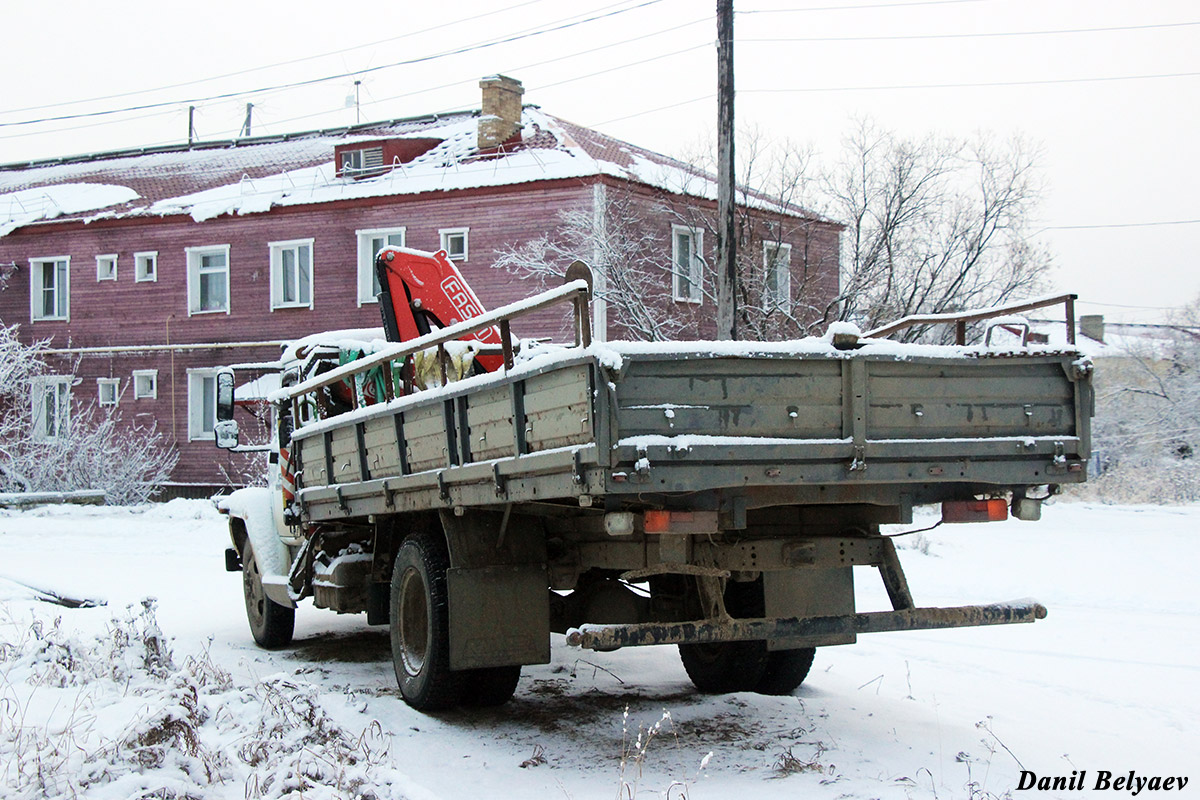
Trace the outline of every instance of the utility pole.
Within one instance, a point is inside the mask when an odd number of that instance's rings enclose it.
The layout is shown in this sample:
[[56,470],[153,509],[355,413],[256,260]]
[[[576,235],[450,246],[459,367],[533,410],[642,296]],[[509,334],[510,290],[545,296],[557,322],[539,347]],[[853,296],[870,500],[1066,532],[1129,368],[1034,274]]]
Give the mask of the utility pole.
[[189,106],[188,117],[188,146],[192,145],[196,136],[194,121],[195,106]]
[[246,103],[246,112],[244,124],[241,133],[239,134],[239,138],[243,137],[248,138],[251,136],[251,127],[253,103]]
[[717,269],[717,340],[737,340],[737,293],[735,188],[734,145],[734,105],[733,0],[717,0],[718,56],[718,163],[717,168],[718,204],[716,265]]
[[360,96],[360,89],[362,81],[360,80],[354,80],[355,94],[356,123],[361,123]]

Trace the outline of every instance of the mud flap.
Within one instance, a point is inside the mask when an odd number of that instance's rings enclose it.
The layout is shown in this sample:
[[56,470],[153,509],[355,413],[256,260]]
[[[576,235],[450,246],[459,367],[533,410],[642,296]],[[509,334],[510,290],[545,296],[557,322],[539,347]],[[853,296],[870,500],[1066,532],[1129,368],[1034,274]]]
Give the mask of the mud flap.
[[[809,568],[800,570],[768,571],[763,573],[765,617],[800,618],[853,615],[855,611],[854,582],[851,566],[831,568]],[[821,644],[826,645],[853,644],[857,638],[855,632],[847,631],[839,634],[829,634]],[[785,638],[770,638],[768,642],[768,650],[790,649],[805,645],[791,642]]]
[[548,583],[545,568],[539,565],[511,565],[468,568],[452,568],[447,571],[449,614],[450,670],[459,670],[512,665],[541,664],[550,662],[550,637]]

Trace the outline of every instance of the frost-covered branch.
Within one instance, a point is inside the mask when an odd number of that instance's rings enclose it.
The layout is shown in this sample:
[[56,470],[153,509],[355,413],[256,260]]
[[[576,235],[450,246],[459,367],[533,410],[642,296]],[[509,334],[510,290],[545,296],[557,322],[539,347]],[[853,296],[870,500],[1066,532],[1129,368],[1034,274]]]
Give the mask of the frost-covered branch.
[[[152,426],[124,425],[113,410],[67,403],[58,408],[58,395],[35,397],[35,392],[44,390],[38,379],[47,374],[44,343],[23,344],[17,336],[17,326],[0,327],[0,460],[0,491],[37,491],[62,492],[89,489],[103,490],[109,503],[132,504],[146,501],[171,474],[179,455]],[[54,430],[46,431],[46,403],[53,404]]]

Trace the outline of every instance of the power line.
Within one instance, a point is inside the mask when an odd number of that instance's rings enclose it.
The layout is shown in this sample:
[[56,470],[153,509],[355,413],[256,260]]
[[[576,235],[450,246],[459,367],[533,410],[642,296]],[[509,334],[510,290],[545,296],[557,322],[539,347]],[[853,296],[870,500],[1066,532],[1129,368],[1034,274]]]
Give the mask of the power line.
[[738,39],[739,43],[796,43],[929,40],[975,38],[992,38],[1110,32],[1119,32],[1187,27],[1200,25],[1200,21],[1124,26],[1047,30],[931,34],[915,34],[893,35],[782,38],[758,38]]
[[[523,70],[548,65],[672,32],[704,22],[710,22],[712,14],[678,25],[558,57],[522,65],[507,67],[500,71],[511,74]],[[711,41],[690,48],[606,69],[547,85],[535,87],[530,91],[535,91],[596,76],[628,67],[710,46]],[[444,84],[373,100],[363,105],[370,106],[407,98],[456,86],[474,83],[478,78],[456,80]],[[325,110],[263,123],[259,123],[259,127],[281,125],[321,117],[342,110],[338,108]],[[437,114],[457,113],[477,107],[477,103],[437,110]],[[17,137],[0,136],[0,140]],[[155,144],[166,144],[170,142],[164,141]],[[33,134],[19,134],[24,136]]]
[[143,89],[84,99],[6,110],[0,113],[19,113],[115,99],[176,89],[208,82],[296,64],[351,52],[355,50],[382,45],[482,18],[515,10],[522,7],[539,3],[545,0],[525,0],[525,2],[455,20],[397,36],[327,52],[270,64],[148,89]]
[[768,89],[740,89],[739,94],[817,93],[826,92],[876,91],[970,88],[1010,87],[1098,82],[1108,82],[1196,77],[1200,76],[1200,72],[1185,72],[1145,75],[1087,77],[1077,78],[1012,81],[893,85],[824,87],[811,87]]
[[740,10],[734,13],[742,15],[815,12],[889,8],[900,7],[938,5],[981,2],[985,0],[911,0],[910,2],[878,3],[852,5],[808,7],[802,8],[779,9]]
[[339,74],[248,90],[229,92],[204,97],[144,104],[123,108],[48,117],[37,119],[0,123],[0,127],[15,127],[50,122],[95,117],[183,104],[215,101],[285,89],[295,88],[354,77],[400,66],[407,66],[514,42],[549,33],[561,31],[601,19],[608,18],[662,2],[662,0],[646,0],[637,5],[563,24],[462,47],[440,53]]
[[1179,306],[1150,306],[1108,303],[1096,301],[1085,300],[1081,298],[1075,301],[1077,305],[1086,305],[1141,310],[1174,310]]
[[611,119],[596,123],[589,124],[587,127],[597,127],[629,119],[679,107],[715,98],[716,93],[710,93],[683,101]]
[[[521,65],[505,67],[501,72],[512,74],[522,70],[535,68],[583,56],[669,33],[712,20],[712,14],[677,25],[584,50],[575,51],[567,55]],[[178,109],[171,108],[131,117],[93,122],[46,130],[0,135],[0,141],[74,131],[106,125],[117,124],[179,113]],[[479,79],[473,76],[430,87],[372,100],[362,105],[367,107],[416,96],[457,86],[473,84]],[[325,116],[343,110],[339,107],[272,121],[265,120],[258,122],[258,127],[276,126]],[[442,110],[436,113],[449,113],[476,107],[474,104]],[[151,147],[176,142],[176,138],[146,144]],[[613,70],[604,70],[570,80],[578,80]],[[261,118],[262,106],[256,106]]]
[[[809,93],[847,91],[876,91],[963,88],[976,88],[1077,83],[1191,77],[1200,76],[1200,72],[1151,75],[1103,77],[979,83],[903,85],[879,86],[830,87],[816,87],[785,89],[739,89],[739,94]],[[707,94],[692,99],[639,112],[591,124],[591,127],[597,127],[670,109],[713,98],[716,94]],[[1151,223],[1146,224],[1189,224],[1195,221],[1175,221],[1177,222]],[[1069,229],[1070,228],[1048,228],[1042,230]]]
[[1168,220],[1126,223],[1094,224],[1051,226],[1043,228],[1038,232],[1053,230],[1078,230],[1131,228],[1165,226],[1184,225],[1200,223],[1200,219],[1189,219],[1185,220]]

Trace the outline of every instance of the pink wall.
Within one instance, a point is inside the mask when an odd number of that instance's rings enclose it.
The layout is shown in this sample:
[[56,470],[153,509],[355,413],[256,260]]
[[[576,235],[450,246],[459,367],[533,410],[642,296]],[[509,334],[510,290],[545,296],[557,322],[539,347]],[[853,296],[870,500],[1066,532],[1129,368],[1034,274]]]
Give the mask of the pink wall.
[[[188,441],[187,369],[277,359],[278,347],[187,349],[188,344],[251,342],[292,339],[323,330],[380,326],[377,304],[357,304],[357,229],[405,227],[408,248],[439,250],[439,228],[469,228],[469,260],[457,264],[487,309],[528,297],[544,287],[493,267],[496,251],[556,230],[561,209],[592,206],[593,186],[585,181],[557,181],[420,196],[377,198],[194,222],[187,217],[154,218],[34,225],[0,238],[0,263],[16,262],[19,268],[0,295],[0,323],[20,323],[24,341],[48,339],[58,348],[176,346],[177,350],[94,355],[81,358],[73,371],[82,379],[72,395],[86,404],[96,398],[96,377],[120,377],[123,394],[119,410],[128,424],[153,421],[181,450],[175,481],[220,484],[240,473],[238,461],[206,441]],[[313,238],[313,308],[270,309],[269,242]],[[186,247],[229,245],[231,312],[188,315]],[[70,322],[30,321],[29,259],[70,255]],[[813,284],[814,300],[823,304],[836,288],[837,229],[824,225],[810,242],[793,231],[793,272],[803,269],[801,252],[811,252],[825,274]],[[689,319],[689,336],[712,337],[714,307],[666,302],[662,311]],[[517,336],[562,338],[562,314],[552,312],[513,324]],[[134,400],[130,374],[136,369],[158,369],[158,399]],[[158,251],[157,282],[135,282],[133,252]],[[95,256],[118,253],[118,280],[97,282]],[[662,261],[671,260],[670,218],[660,223]],[[662,199],[646,190],[636,190],[641,202],[652,211]],[[715,241],[706,233],[704,243],[709,258]]]

